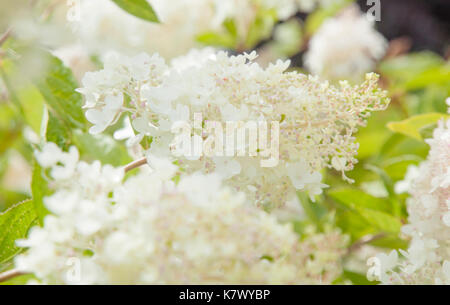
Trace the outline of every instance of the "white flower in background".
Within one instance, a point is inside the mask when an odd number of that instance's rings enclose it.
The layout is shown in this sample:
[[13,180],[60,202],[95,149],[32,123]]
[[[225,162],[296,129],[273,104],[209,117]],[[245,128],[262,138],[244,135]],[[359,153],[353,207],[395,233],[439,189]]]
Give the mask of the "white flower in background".
[[[383,267],[379,278],[383,283],[406,284],[450,284],[449,264],[450,260],[450,183],[450,135],[450,120],[441,121],[435,131],[432,139],[426,140],[431,149],[427,160],[416,169],[409,169],[404,185],[410,185],[409,192],[411,196],[407,202],[409,215],[408,222],[402,229],[403,233],[411,237],[411,242],[407,251],[399,250],[404,258],[395,266]],[[403,188],[403,184],[398,184],[399,188]]]
[[[177,185],[172,179],[177,172],[177,167],[166,159],[150,157],[151,171],[146,167],[123,182],[123,169],[100,165],[97,161],[92,164],[78,162],[72,176],[51,181],[54,193],[44,199],[45,205],[53,214],[45,217],[43,227],[32,227],[27,239],[17,241],[19,246],[28,248],[26,252],[16,257],[15,263],[17,270],[34,273],[39,282],[46,284],[263,284],[329,284],[342,273],[341,258],[348,240],[337,231],[308,236],[300,240],[289,224],[282,224],[273,216],[248,203],[242,193],[235,193],[223,186],[218,175],[197,174],[182,177]],[[54,144],[48,143],[39,154],[40,160],[51,161],[40,163],[44,167],[53,167],[65,153],[54,149]]]
[[[321,193],[324,186],[320,172],[325,167],[334,168],[340,171],[345,180],[345,172],[352,169],[356,161],[355,157],[358,147],[353,135],[365,122],[371,111],[383,110],[387,105],[386,93],[377,88],[377,75],[368,74],[365,83],[352,87],[345,81],[336,87],[296,72],[285,72],[290,63],[279,61],[264,69],[252,61],[258,56],[254,53],[229,57],[224,51],[217,53],[210,49],[192,51],[185,57],[174,59],[169,66],[157,55],[148,56],[142,55],[131,58],[117,55],[110,57],[103,70],[87,73],[83,81],[83,88],[78,90],[85,95],[88,120],[96,124],[90,132],[98,132],[118,118],[118,113],[128,113],[139,141],[144,137],[151,137],[152,144],[148,152],[156,156],[176,157],[181,167],[188,173],[199,171],[206,173],[217,172],[226,179],[226,184],[246,192],[249,199],[262,206],[279,206],[295,196],[296,190],[307,191],[312,197]],[[226,121],[267,122],[269,130],[271,122],[279,122],[279,161],[277,166],[262,168],[259,161],[269,158],[260,156],[210,158],[206,156],[184,156],[177,150],[171,151],[175,137],[174,131],[193,121],[193,117],[197,112],[202,115],[201,126],[212,120],[224,125]],[[124,96],[123,107],[110,107],[107,99],[112,95],[119,98],[121,92]],[[211,132],[205,129],[190,134],[193,139],[206,139]],[[135,71],[140,62],[149,69]],[[121,106],[121,102],[117,101],[112,105]],[[88,111],[95,111],[93,119]],[[297,170],[298,162],[303,165]],[[249,186],[257,191],[249,191]]]
[[131,53],[136,51],[157,52],[166,58],[171,58],[185,53],[192,48],[198,46],[197,36],[207,32],[225,33],[223,23],[227,20],[233,20],[241,44],[245,43],[251,26],[262,12],[270,13],[274,20],[284,20],[295,14],[298,8],[297,0],[159,0],[149,0],[161,22],[153,23],[139,19],[125,12],[110,0],[80,0],[80,17],[78,21],[74,19],[75,37],[92,52],[101,54],[109,50],[115,50],[127,53]]
[[311,39],[309,43],[309,48],[305,56],[305,64],[311,73],[329,80],[338,80],[345,79],[357,82],[361,80],[365,73],[373,71],[378,60],[382,58],[385,53],[387,46],[387,42],[385,38],[374,29],[373,23],[369,21],[365,15],[361,13],[356,5],[352,5],[342,11],[340,15],[326,20],[324,22]]
[[403,180],[400,181],[395,184],[395,192],[398,194],[404,193],[409,191],[411,188],[413,181],[419,177],[420,175],[420,168],[414,165],[410,165],[409,167],[408,165],[407,171]]

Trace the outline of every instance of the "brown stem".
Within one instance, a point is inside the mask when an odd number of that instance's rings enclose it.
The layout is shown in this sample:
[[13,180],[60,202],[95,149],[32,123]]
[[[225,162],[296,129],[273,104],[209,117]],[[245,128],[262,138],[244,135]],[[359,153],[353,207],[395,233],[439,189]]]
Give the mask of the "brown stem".
[[18,276],[26,274],[27,273],[24,273],[15,269],[11,269],[13,270],[9,270],[2,273],[0,273],[0,282],[3,282]]
[[0,38],[0,46],[3,45],[3,44],[9,37],[12,31],[12,28],[11,27],[7,29],[5,33],[4,32]]
[[124,172],[129,172],[131,170],[141,166],[147,163],[147,160],[144,156],[143,158],[136,160],[132,162],[125,166],[124,170],[126,171]]
[[348,255],[356,250],[357,250],[364,245],[383,238],[387,235],[384,233],[380,233],[378,234],[377,234],[368,238],[363,238],[360,240],[351,245],[348,249]]

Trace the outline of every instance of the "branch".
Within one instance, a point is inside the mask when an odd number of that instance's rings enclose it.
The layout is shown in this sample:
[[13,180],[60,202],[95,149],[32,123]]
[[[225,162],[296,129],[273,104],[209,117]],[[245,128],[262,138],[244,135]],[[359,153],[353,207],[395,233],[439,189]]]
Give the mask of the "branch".
[[143,158],[136,160],[132,162],[125,166],[124,170],[126,171],[124,172],[129,172],[131,170],[141,166],[147,163],[147,160],[144,156]]
[[385,233],[380,233],[373,236],[367,238],[363,238],[351,245],[348,249],[347,253],[349,254],[357,250],[364,245],[383,238],[387,236],[386,235]]
[[27,273],[24,273],[15,269],[11,269],[13,270],[9,270],[2,273],[0,273],[0,282],[3,282],[18,276],[24,275]]
[[0,46],[3,45],[3,44],[9,37],[12,31],[12,28],[11,27],[7,29],[5,33],[4,32],[0,38]]

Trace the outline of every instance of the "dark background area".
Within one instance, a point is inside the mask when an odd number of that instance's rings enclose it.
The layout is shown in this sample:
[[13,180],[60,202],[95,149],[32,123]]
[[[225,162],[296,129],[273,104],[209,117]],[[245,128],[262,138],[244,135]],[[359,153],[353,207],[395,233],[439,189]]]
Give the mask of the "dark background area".
[[[450,0],[381,0],[381,21],[376,24],[378,30],[389,40],[404,37],[408,37],[412,43],[411,47],[411,51],[431,50],[444,56],[449,56],[450,51],[449,47],[450,41]],[[367,4],[367,0],[359,0],[358,3],[362,11],[367,11],[371,6]]]

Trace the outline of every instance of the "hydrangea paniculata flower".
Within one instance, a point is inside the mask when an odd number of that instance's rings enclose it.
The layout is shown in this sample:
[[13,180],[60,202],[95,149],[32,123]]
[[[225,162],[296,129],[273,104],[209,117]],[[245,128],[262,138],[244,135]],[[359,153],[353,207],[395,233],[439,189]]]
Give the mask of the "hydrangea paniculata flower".
[[409,215],[408,222],[402,229],[403,233],[412,238],[407,251],[399,250],[404,258],[400,259],[395,251],[389,255],[390,259],[385,256],[378,256],[381,260],[381,271],[378,278],[384,283],[397,284],[450,284],[450,150],[450,120],[439,122],[439,126],[434,130],[433,138],[426,141],[430,146],[429,156],[418,168],[408,170],[407,183],[400,184],[398,189],[403,189],[405,185],[409,185],[409,192],[411,196],[407,202]]
[[309,43],[309,49],[305,56],[305,64],[309,71],[314,74],[329,80],[336,80],[345,79],[358,82],[362,79],[364,74],[374,70],[376,62],[384,56],[387,46],[387,42],[385,38],[373,28],[373,23],[369,21],[366,15],[361,14],[357,5],[346,8],[339,16],[333,18],[327,19],[311,39]]
[[[353,135],[366,121],[371,112],[386,109],[388,102],[385,92],[377,88],[378,75],[368,74],[364,83],[354,86],[344,81],[338,86],[295,72],[286,72],[290,62],[279,61],[264,69],[254,62],[257,53],[229,56],[224,52],[216,53],[208,49],[192,51],[188,56],[174,59],[169,66],[157,55],[142,54],[135,57],[127,57],[116,55],[109,57],[103,70],[87,73],[83,80],[83,86],[79,91],[85,95],[88,120],[95,124],[91,129],[92,134],[100,132],[117,120],[122,113],[129,114],[136,134],[136,143],[146,136],[153,139],[148,153],[158,156],[177,158],[181,167],[189,173],[201,170],[205,173],[216,172],[227,177],[226,183],[238,190],[246,192],[249,199],[263,206],[279,206],[294,196],[296,190],[308,190],[313,200],[325,185],[321,183],[321,170],[326,167],[340,171],[345,179],[345,171],[351,170],[357,161],[355,157],[358,146]],[[191,121],[196,112],[202,115],[202,125],[210,121],[225,123],[230,120],[244,122],[279,122],[279,165],[264,168],[260,166],[261,156],[242,156],[211,158],[204,156],[197,158],[173,156],[170,145],[174,140],[173,128],[181,121]],[[209,136],[202,131],[191,136],[204,138]]]
[[[28,248],[27,252],[18,256],[15,261],[16,268],[21,271],[34,273],[40,282],[50,284],[230,284],[330,283],[342,272],[340,260],[345,251],[347,239],[336,231],[305,237],[301,242],[289,223],[282,224],[273,216],[248,203],[243,193],[237,193],[222,185],[220,177],[216,175],[204,175],[199,173],[182,177],[177,184],[172,179],[179,169],[167,159],[151,158],[152,170],[143,168],[136,174],[123,181],[123,168],[102,167],[97,161],[91,164],[76,160],[75,148],[69,153],[60,151],[54,143],[48,143],[37,155],[39,163],[51,173],[50,180],[54,193],[43,200],[52,215],[46,216],[43,227],[33,227],[27,239],[18,241],[19,246]],[[60,167],[67,167],[66,172],[72,175],[58,175]]]

